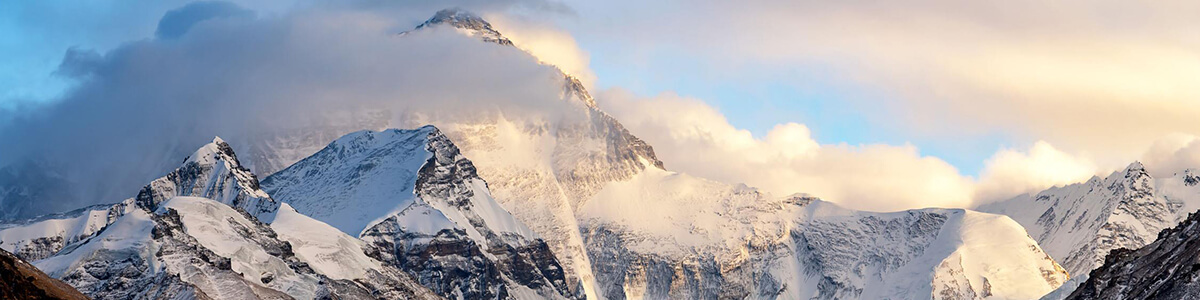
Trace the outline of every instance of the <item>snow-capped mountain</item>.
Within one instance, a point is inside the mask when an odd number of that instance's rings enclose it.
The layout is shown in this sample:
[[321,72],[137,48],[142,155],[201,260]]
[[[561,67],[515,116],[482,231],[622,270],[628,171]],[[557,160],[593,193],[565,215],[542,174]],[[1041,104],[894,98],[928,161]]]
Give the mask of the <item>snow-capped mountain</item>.
[[[561,71],[560,108],[519,115],[490,106],[451,109],[472,111],[471,118],[449,117],[458,111],[409,111],[365,110],[332,113],[290,130],[260,133],[245,143],[254,170],[272,174],[260,184],[249,168],[242,166],[230,145],[218,139],[194,152],[178,168],[141,189],[137,196],[124,202],[0,225],[0,246],[38,260],[34,264],[96,298],[179,297],[212,298],[524,298],[779,298],[942,299],[1035,298],[1061,285],[1068,274],[1017,223],[1005,216],[954,209],[927,209],[888,213],[858,212],[805,196],[775,197],[745,186],[726,184],[666,171],[650,147],[597,107],[582,83]],[[515,46],[482,18],[460,10],[445,10],[405,35],[449,28],[500,47]],[[413,130],[358,131],[430,123],[436,125]],[[1121,189],[1138,195],[1137,184]],[[21,190],[22,197],[42,195]]]
[[61,279],[95,299],[190,298],[202,299],[439,298],[435,294],[414,281],[408,274],[367,257],[364,243],[313,219],[300,215],[289,206],[275,201],[258,187],[257,178],[240,165],[230,146],[218,138],[191,154],[178,169],[144,187],[137,196],[104,210],[92,209],[42,218],[10,226],[6,230],[23,230],[25,237],[35,237],[39,229],[44,239],[63,235],[54,224],[61,223],[73,233],[95,231],[77,242],[69,242],[52,256],[37,261],[33,264],[51,276]]
[[125,214],[130,206],[122,204],[108,204],[91,206],[64,213],[58,213],[0,224],[0,248],[28,261],[34,261],[48,257],[56,253],[67,245],[84,239],[92,235]]
[[[571,108],[550,116],[527,116],[490,112],[488,107],[471,107],[482,112],[474,119],[440,118],[447,113],[427,112],[378,116],[379,122],[402,128],[432,122],[470,159],[480,178],[486,179],[493,199],[544,240],[563,265],[569,288],[582,285],[588,299],[706,295],[802,298],[836,295],[849,298],[1000,297],[1034,298],[1058,286],[1067,277],[1016,224],[1005,218],[959,210],[937,210],[876,214],[842,211],[838,218],[805,214],[811,207],[834,207],[827,203],[809,205],[792,198],[774,198],[750,189],[698,179],[668,180],[663,178],[692,178],[663,170],[651,147],[627,131],[619,122],[601,111],[580,82],[563,73],[561,99]],[[350,234],[358,234],[377,219],[339,212],[337,204],[319,201],[323,195],[346,198],[339,192],[322,190],[320,183],[299,186],[297,192],[272,191],[275,196],[314,194],[312,207],[296,209],[326,220]],[[420,30],[446,26],[504,48],[513,45],[483,19],[460,10],[446,10],[420,26]],[[995,263],[986,275],[969,257],[960,263],[948,258],[965,252],[977,258],[983,246],[960,246],[970,240],[972,245],[986,244],[977,237],[993,235],[1006,237],[988,245],[1014,254]],[[314,149],[310,142],[275,138],[267,150],[285,154],[251,155],[273,159],[270,165],[287,165],[304,158],[302,149]],[[915,242],[893,237],[897,244],[873,242],[898,228],[887,225],[847,225],[876,222],[881,219],[917,226],[926,239]],[[840,248],[840,227],[861,229],[847,248]],[[698,234],[711,233],[707,240],[677,244],[679,233]],[[289,176],[272,175],[265,185],[272,187],[303,172],[291,171]],[[411,215],[430,210],[415,200]],[[384,233],[400,232],[406,224],[395,224]],[[382,172],[376,164],[369,164],[367,173]],[[671,212],[663,215],[638,215],[644,211]],[[386,207],[373,216],[395,211],[396,207]],[[343,169],[344,174],[354,174],[359,170]],[[371,189],[360,189],[361,194],[377,192]],[[980,226],[979,232],[962,226]],[[344,130],[330,127],[328,133]],[[407,180],[397,186],[410,186]],[[325,171],[311,166],[307,170]],[[683,212],[687,218],[673,216]]]
[[1104,178],[1094,177],[1086,182],[1053,188],[1034,194],[1022,195],[1012,199],[979,207],[979,211],[1008,215],[1022,225],[1041,246],[1077,279],[1072,282],[1077,284],[1093,269],[1100,266],[1110,251],[1122,248],[1136,249],[1154,241],[1161,230],[1175,226],[1190,213],[1200,209],[1200,176],[1192,169],[1168,178],[1152,178],[1140,163],[1135,162],[1122,171],[1116,172]]
[[[435,15],[415,28],[417,30],[424,28],[445,24],[449,25],[469,35],[480,38],[485,41],[513,47],[513,42],[492,27],[491,24],[480,17],[468,11],[456,8],[442,10],[435,13]],[[403,32],[402,35],[409,32]]]
[[1092,271],[1086,281],[1073,290],[1066,299],[1194,299],[1200,296],[1200,284],[1196,280],[1200,275],[1200,258],[1197,254],[1200,250],[1200,214],[1191,213],[1183,222],[1158,234],[1155,241],[1137,250],[1127,249],[1118,249],[1111,252],[1105,257],[1103,265]]
[[545,242],[500,206],[491,195],[487,183],[476,174],[474,165],[462,155],[454,144],[436,128],[428,126],[413,130],[360,131],[339,138],[317,153],[263,180],[264,188],[305,214],[366,241],[372,257],[406,271],[439,294],[462,299],[501,298],[576,298],[581,290],[579,286],[568,286],[562,268]]
[[1018,224],[1007,217],[958,209],[926,209],[887,213],[869,213],[845,209],[817,199],[798,195],[777,198],[744,186],[734,186],[661,170],[649,170],[626,182],[609,185],[583,209],[581,224],[601,294],[607,298],[761,298],[784,299],[934,299],[1037,298],[1067,280],[1067,273],[1045,254]]
[[[428,124],[435,125],[460,148],[478,169],[479,176],[486,179],[495,198],[519,220],[543,238],[562,263],[570,286],[582,285],[587,292],[592,290],[592,272],[575,214],[600,188],[611,182],[626,180],[645,169],[663,167],[650,146],[630,133],[619,122],[596,107],[594,100],[577,79],[560,71],[559,93],[549,97],[561,99],[564,108],[551,114],[523,115],[506,114],[494,107],[471,107],[472,118],[449,118],[459,111],[399,111],[388,113],[369,110],[337,114],[356,116],[339,122],[333,117],[323,118],[293,133],[271,134],[252,147],[250,157],[266,159],[254,162],[254,166],[288,166],[314,153],[326,144],[308,136],[338,136],[362,129],[378,130],[384,127],[414,128]],[[439,12],[416,29],[398,37],[426,30],[453,28],[456,32],[479,38],[498,47],[513,47],[512,43],[481,18],[466,11],[452,9]],[[351,120],[371,125],[351,130],[335,124],[348,124]]]

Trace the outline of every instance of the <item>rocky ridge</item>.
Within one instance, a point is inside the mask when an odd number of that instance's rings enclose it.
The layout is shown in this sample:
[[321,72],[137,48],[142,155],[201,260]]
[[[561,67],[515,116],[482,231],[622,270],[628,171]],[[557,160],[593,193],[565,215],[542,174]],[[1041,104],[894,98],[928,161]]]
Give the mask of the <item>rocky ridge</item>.
[[1165,178],[1153,178],[1140,163],[1134,162],[1127,167],[1104,178],[1094,177],[1086,182],[1048,189],[1039,193],[1018,196],[1012,199],[979,207],[979,211],[1008,215],[1026,228],[1034,239],[1076,278],[1066,289],[1085,279],[1092,270],[1102,265],[1110,252],[1121,248],[1137,249],[1154,241],[1160,231],[1175,226],[1189,213],[1200,209],[1200,178],[1193,169]]

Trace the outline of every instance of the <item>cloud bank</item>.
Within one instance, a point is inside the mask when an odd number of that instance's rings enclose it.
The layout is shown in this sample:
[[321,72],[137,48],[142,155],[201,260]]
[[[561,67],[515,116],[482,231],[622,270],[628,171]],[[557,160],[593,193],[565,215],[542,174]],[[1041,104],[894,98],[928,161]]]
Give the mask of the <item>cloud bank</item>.
[[518,49],[478,41],[447,28],[438,27],[401,36],[396,34],[424,20],[400,17],[410,15],[431,16],[433,11],[364,8],[353,5],[320,5],[300,8],[285,14],[254,16],[232,4],[208,2],[188,5],[165,14],[156,37],[132,41],[105,52],[72,48],[62,61],[59,72],[80,82],[53,105],[32,106],[0,113],[0,140],[5,141],[0,158],[0,167],[31,158],[54,163],[55,171],[63,171],[65,179],[86,187],[55,201],[81,205],[116,201],[133,196],[144,183],[176,167],[184,156],[217,135],[236,144],[263,132],[305,125],[324,114],[365,109],[390,111],[399,114],[412,111],[436,114],[439,120],[472,119],[481,111],[499,111],[506,115],[548,118],[562,117],[565,105],[561,99],[561,74]]
[[[794,1],[757,0],[741,2],[715,1],[567,1],[579,11],[589,12],[562,22],[579,38],[620,50],[608,52],[606,60],[632,68],[659,57],[675,57],[717,82],[759,76],[803,86],[813,79],[788,75],[804,69],[849,86],[847,103],[827,104],[850,106],[880,127],[893,128],[909,137],[943,140],[998,134],[1021,145],[1044,141],[1070,153],[1087,153],[1105,168],[1121,167],[1139,156],[1151,142],[1175,132],[1200,136],[1200,88],[1200,25],[1200,1],[1173,0],[1151,3],[1123,1],[1037,1],[969,2],[940,0],[898,1]],[[656,76],[692,76],[688,74],[665,74]]]
[[[925,207],[957,207],[966,208],[1060,185],[1082,182],[1094,176],[1105,176],[1116,170],[1102,167],[1086,153],[1074,154],[1056,148],[1048,142],[1039,141],[1025,149],[1001,149],[985,162],[985,167],[978,177],[962,175],[954,166],[936,157],[922,155],[915,145],[868,144],[864,145],[822,144],[813,139],[810,131],[804,124],[792,123],[780,124],[762,137],[755,137],[749,131],[732,126],[718,110],[699,100],[666,94],[655,97],[640,97],[616,88],[599,94],[600,105],[620,120],[634,133],[654,146],[661,159],[672,169],[707,178],[733,183],[743,183],[780,195],[802,192],[825,198],[850,208],[875,211],[889,211]],[[1200,167],[1200,138],[1188,135],[1177,135],[1160,139],[1141,158],[1154,176],[1170,176],[1186,167]]]

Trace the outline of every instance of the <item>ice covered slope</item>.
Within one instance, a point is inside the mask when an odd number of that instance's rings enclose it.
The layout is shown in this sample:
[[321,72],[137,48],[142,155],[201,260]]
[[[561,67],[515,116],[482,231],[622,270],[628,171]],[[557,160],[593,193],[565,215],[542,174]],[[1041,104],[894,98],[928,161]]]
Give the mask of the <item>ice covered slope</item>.
[[569,288],[560,265],[545,243],[531,230],[502,208],[492,197],[487,185],[475,172],[475,168],[437,128],[428,126],[413,130],[360,131],[339,138],[317,153],[265,179],[262,186],[301,213],[365,240],[373,257],[409,272],[420,282],[442,295],[465,299],[488,298],[572,298],[579,287]]
[[1034,299],[1067,281],[1067,273],[1045,254],[1017,223],[1004,216],[957,209],[926,209],[887,213],[872,213],[849,210],[812,198],[798,195],[778,198],[744,186],[734,186],[661,170],[649,170],[628,181],[609,185],[582,210],[582,229],[601,295],[608,299],[639,298],[904,299]]
[[[257,179],[242,167],[227,144],[216,139],[187,158],[178,169],[144,187],[136,198],[114,206],[125,208],[113,221],[91,235],[34,264],[50,275],[61,279],[91,297],[99,299],[181,298],[220,299],[405,298],[438,298],[403,272],[366,257],[362,243],[328,226],[300,215],[286,205],[279,205],[257,186]],[[315,238],[301,237],[310,234],[321,235]],[[278,224],[264,224],[276,220]]]
[[1137,250],[1119,249],[1110,252],[1105,258],[1102,266],[1091,272],[1089,278],[1071,293],[1066,299],[1195,299],[1200,297],[1200,283],[1195,279],[1200,278],[1200,239],[1200,214],[1192,213],[1181,223],[1158,234],[1155,241]]
[[25,260],[33,261],[49,257],[67,245],[85,239],[114,221],[129,210],[130,206],[121,204],[111,205],[96,205],[63,213],[58,213],[0,224],[0,249],[8,251]]
[[182,166],[164,177],[155,180],[138,192],[137,197],[115,204],[95,205],[64,213],[51,214],[33,218],[0,223],[0,249],[5,249],[31,261],[48,257],[67,245],[92,235],[136,207],[151,209],[161,202],[176,196],[194,196],[210,198],[252,212],[259,217],[269,217],[277,209],[278,204],[257,187],[258,183],[253,174],[241,166],[229,145],[217,137],[187,157]]
[[1152,178],[1140,163],[1133,163],[1124,170],[1112,174],[1105,178],[1094,177],[1087,182],[1052,188],[1035,194],[1018,196],[1012,199],[979,207],[980,211],[1008,215],[1026,228],[1034,239],[1072,274],[1084,275],[1102,264],[1106,255],[1112,250],[1122,248],[1138,248],[1152,242],[1161,230],[1175,225],[1189,213],[1200,209],[1200,174],[1190,170],[1169,178]]

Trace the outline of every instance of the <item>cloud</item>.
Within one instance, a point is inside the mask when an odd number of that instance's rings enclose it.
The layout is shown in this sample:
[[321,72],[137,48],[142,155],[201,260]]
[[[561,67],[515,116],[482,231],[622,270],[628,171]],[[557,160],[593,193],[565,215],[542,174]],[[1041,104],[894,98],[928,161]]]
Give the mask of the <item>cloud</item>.
[[1003,199],[1022,193],[1037,191],[1050,187],[1082,182],[1103,172],[1096,163],[1085,157],[1069,154],[1059,150],[1045,141],[1038,141],[1026,151],[1011,149],[1001,149],[987,161],[978,185],[975,197],[979,203]]
[[[819,144],[805,125],[796,123],[778,124],[762,138],[731,125],[722,113],[700,100],[665,94],[654,97],[640,97],[618,88],[599,93],[597,97],[601,106],[628,127],[631,132],[653,145],[661,160],[673,170],[728,183],[743,183],[779,195],[803,192],[855,209],[875,211],[889,211],[928,207],[948,207],[971,208],[981,204],[1007,199],[1022,193],[1037,192],[1051,187],[1083,182],[1094,176],[1107,176],[1134,161],[1130,159],[1118,167],[1103,167],[1087,153],[1076,153],[1064,151],[1045,141],[1036,142],[1026,148],[1002,148],[987,160],[979,177],[962,175],[956,168],[939,158],[921,155],[919,149],[912,145],[865,144],[861,145]],[[1170,176],[1186,168],[1200,168],[1200,137],[1179,134],[1162,138],[1147,150],[1141,158],[1153,176]]]
[[[419,111],[445,121],[481,118],[480,114],[493,113],[550,120],[571,117],[561,96],[562,79],[555,68],[539,64],[536,59],[518,49],[479,41],[448,28],[437,27],[402,36],[395,35],[397,28],[407,28],[424,20],[401,18],[397,15],[432,15],[423,13],[388,10],[365,10],[355,6],[325,5],[299,8],[284,14],[261,14],[257,17],[210,18],[187,29],[186,34],[134,40],[108,51],[72,50],[63,58],[59,72],[77,78],[80,83],[52,105],[22,106],[0,116],[0,140],[5,141],[0,166],[35,157],[66,166],[65,176],[81,185],[73,199],[55,199],[80,205],[118,201],[135,193],[144,184],[178,165],[180,159],[216,135],[235,143],[255,138],[259,133],[305,125],[324,114],[363,109],[382,110],[400,114]],[[190,13],[186,7],[167,19]]]
[[1195,168],[1200,169],[1200,137],[1187,134],[1175,133],[1158,140],[1143,154],[1142,161],[1152,176],[1159,177],[1172,176],[1183,171],[1185,168]]
[[[444,28],[397,37],[395,33],[416,25],[438,8],[430,4],[407,7],[393,3],[359,2],[304,6],[282,13],[246,15],[228,7],[204,14],[185,7],[162,19],[168,33],[127,42],[107,51],[74,48],[61,60],[58,72],[80,82],[53,105],[21,105],[0,114],[0,140],[6,141],[0,166],[33,156],[63,161],[76,179],[90,181],[101,176],[109,180],[85,189],[74,202],[81,204],[117,201],[177,164],[179,159],[216,134],[232,141],[253,138],[254,133],[304,125],[323,113],[369,108],[400,112],[426,112],[444,121],[478,119],[477,111],[499,111],[506,117],[571,118],[570,109],[562,107],[560,79],[553,68],[538,64],[538,60],[558,65],[569,72],[590,75],[588,57],[567,34],[537,21],[503,17],[497,25],[537,58],[516,49],[481,42]],[[949,44],[931,37],[928,45],[911,45],[903,25],[881,37],[828,37],[812,28],[796,27],[811,41],[842,41],[803,49],[769,24],[792,6],[745,24],[715,18],[707,23],[683,24],[668,19],[661,28],[624,31],[634,39],[666,29],[685,37],[697,34],[690,26],[714,30],[704,34],[733,40],[691,49],[698,53],[753,54],[751,58],[800,63],[829,58],[856,60],[870,65],[854,72],[880,71],[881,86],[905,91],[904,104],[884,103],[879,106],[906,106],[917,119],[930,119],[928,126],[952,127],[959,117],[964,127],[987,125],[990,119],[1006,119],[1005,126],[1043,126],[1048,138],[1025,149],[1000,149],[977,178],[963,175],[952,165],[936,157],[924,155],[912,144],[820,144],[803,123],[782,123],[760,137],[730,124],[721,112],[699,100],[667,94],[649,98],[614,89],[597,94],[598,103],[655,148],[670,169],[730,183],[745,183],[781,195],[802,191],[860,209],[882,211],[931,206],[961,207],[1083,179],[1129,163],[1130,158],[1057,137],[1061,134],[1080,133],[1103,139],[1095,130],[1106,131],[1141,156],[1151,170],[1166,170],[1199,163],[1200,147],[1186,126],[1176,126],[1174,116],[1189,113],[1190,105],[1172,106],[1171,86],[1183,81],[1137,81],[1166,92],[1159,102],[1137,102],[1137,108],[1116,100],[1065,97],[1054,101],[1013,100],[986,93],[977,84],[939,89],[935,95],[979,96],[978,106],[942,99],[924,100],[894,79],[920,86],[942,81],[987,80],[941,73],[969,68],[943,68]],[[1097,84],[1081,85],[1055,81],[1064,73],[1039,79],[1067,89],[1102,88],[1125,77],[1120,70],[1094,73]],[[895,38],[895,56],[851,46],[839,54],[835,46],[871,45],[885,38]],[[487,15],[500,14],[510,7],[530,4],[474,3]],[[1147,152],[1143,146],[1161,137],[1158,132],[1175,126],[1186,132],[1161,140]],[[991,86],[1031,86],[1018,72]],[[822,10],[856,15],[868,13],[809,3]],[[554,5],[532,5],[537,9],[563,15],[569,11]],[[826,17],[814,16],[815,20],[785,20],[787,24],[811,26]],[[1157,115],[1158,125],[1145,125],[1152,114],[1175,107],[1173,112]],[[1100,50],[1095,58],[1078,54],[1076,60],[1098,60],[1109,55]],[[744,8],[717,7],[715,12],[745,13]],[[964,26],[964,41],[979,32]],[[733,34],[749,25],[762,31]],[[708,23],[720,23],[733,29],[712,29]],[[914,18],[925,13],[908,12],[897,17]],[[1016,62],[995,67],[1022,69]],[[900,72],[925,67],[930,72]],[[1068,111],[1063,105],[1071,102],[1077,110]],[[195,22],[166,21],[181,17]],[[1023,53],[995,48],[1002,53]],[[834,25],[832,30],[852,30]]]
[[731,183],[743,183],[780,195],[802,192],[821,197],[851,208],[878,211],[888,211],[920,207],[967,207],[972,204],[973,181],[959,174],[956,168],[937,158],[921,156],[915,146],[820,144],[812,139],[809,129],[802,124],[790,123],[778,125],[763,138],[756,138],[748,131],[731,126],[721,113],[701,101],[668,94],[652,98],[640,98],[620,90],[609,90],[598,95],[599,103],[638,136],[650,143],[667,166],[675,170],[698,176]]
[[589,87],[595,82],[596,76],[590,68],[590,56],[587,51],[580,48],[573,37],[569,33],[537,19],[506,14],[495,13],[484,16],[497,30],[514,42],[514,45],[528,52],[544,63],[556,66],[566,73],[575,77]]
[[155,32],[155,36],[161,39],[172,39],[183,35],[194,25],[203,21],[216,18],[253,18],[254,12],[243,8],[234,3],[222,1],[201,1],[189,3],[180,8],[168,11],[165,14],[159,22]]
[[[1200,10],[1200,2],[1179,0],[1150,3],[1123,1],[1039,1],[969,2],[938,0],[888,1],[642,1],[568,2],[578,10],[588,12],[565,24],[579,38],[617,50],[604,53],[606,60],[632,69],[650,58],[673,57],[695,65],[699,73],[719,83],[745,77],[768,78],[804,85],[811,78],[789,75],[804,69],[849,85],[846,103],[829,103],[853,107],[875,123],[921,139],[952,139],[997,134],[1022,144],[1043,140],[1069,152],[1088,152],[1108,168],[1136,159],[1146,145],[1171,132],[1200,134],[1200,124],[1194,121],[1200,106],[1200,34],[1200,20],[1191,13]],[[656,76],[699,76],[694,74],[664,74]]]

